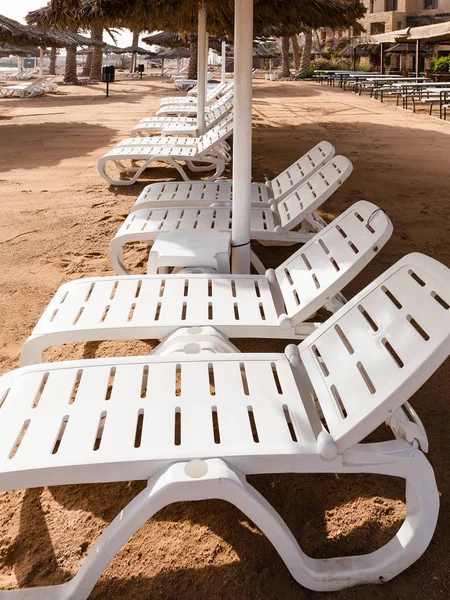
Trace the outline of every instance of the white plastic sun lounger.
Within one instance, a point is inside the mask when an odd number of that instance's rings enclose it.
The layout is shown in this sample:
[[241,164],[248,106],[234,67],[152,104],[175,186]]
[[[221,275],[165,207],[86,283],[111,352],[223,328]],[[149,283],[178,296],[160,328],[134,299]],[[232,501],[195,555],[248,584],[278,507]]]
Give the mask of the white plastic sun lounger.
[[[157,117],[166,116],[189,116],[193,117],[197,116],[197,102],[182,103],[178,102],[177,103],[164,105],[159,108],[156,114]],[[234,90],[230,89],[219,98],[205,107],[206,111],[214,109],[220,106],[225,101],[234,100]]]
[[182,327],[212,326],[228,337],[251,337],[301,339],[315,328],[314,324],[303,323],[325,304],[334,310],[333,299],[375,256],[391,236],[392,226],[386,214],[371,203],[360,201],[343,213],[275,270],[268,270],[265,275],[224,275],[207,273],[193,274],[124,276],[82,279],[61,285],[22,349],[21,365],[40,362],[42,351],[50,345],[111,339],[151,339],[162,338]]
[[31,80],[38,73],[37,69],[30,68],[32,69],[25,69],[19,70],[13,73],[11,73],[5,76],[5,79],[10,80],[18,81],[27,80]]
[[[254,206],[250,208],[251,226],[251,240],[257,240],[264,245],[288,245],[307,242],[314,233],[326,226],[326,222],[315,212],[342,184],[352,172],[352,164],[346,157],[336,156],[279,203],[268,207]],[[170,231],[191,232],[214,231],[231,232],[233,211],[230,206],[216,206],[191,207],[186,203],[176,207],[160,208],[157,202],[156,207],[132,211],[117,232],[110,245],[110,259],[118,273],[127,273],[122,268],[122,249],[125,244],[133,242],[143,242],[151,245],[160,233]],[[264,267],[252,252],[252,263],[259,273],[264,272]],[[299,226],[303,227],[301,231],[292,231]]]
[[[155,117],[152,119],[146,119],[139,122],[131,133],[131,137],[143,136],[159,134],[164,135],[181,135],[194,137],[199,136],[198,123],[196,118],[188,117]],[[205,117],[206,133],[214,127],[225,117],[230,114],[233,109],[233,102],[229,99],[219,107],[206,112]]]
[[[171,116],[156,116],[158,115],[143,118],[139,121],[139,125],[147,122],[152,123],[156,121],[160,121],[166,123],[183,123],[189,119],[193,121],[197,122],[197,106],[187,106],[188,111],[179,115]],[[205,107],[205,122],[207,122],[213,112],[221,109],[225,104],[234,102],[234,90],[230,90],[215,102]]]
[[[206,85],[206,90],[208,94],[210,92],[219,85],[225,85],[224,83],[210,82],[209,81]],[[195,86],[189,90],[186,95],[189,97],[190,96],[197,96],[198,94],[198,86]]]
[[[117,144],[120,146],[137,146],[135,145],[148,146],[160,145],[167,146],[179,146],[194,147],[207,141],[207,134],[213,134],[217,131],[226,126],[232,123],[234,117],[230,114],[226,114],[219,119],[217,123],[204,134],[197,137],[191,137],[184,135],[162,135],[139,137],[141,136],[125,138]],[[221,145],[227,152],[230,148],[227,143],[222,142]]]
[[[193,172],[199,172],[214,171],[208,179],[213,180],[220,176],[230,158],[222,144],[232,133],[233,129],[232,115],[203,135],[201,141],[194,145],[174,146],[174,138],[168,137],[163,138],[167,144],[162,143],[162,138],[158,139],[155,144],[149,146],[148,141],[153,138],[134,138],[136,145],[119,145],[100,158],[98,162],[98,170],[102,177],[109,183],[113,185],[133,185],[145,170],[150,167],[153,162],[166,162],[175,167],[185,181],[190,180],[185,168]],[[129,180],[114,179],[107,173],[107,166],[113,163],[120,173],[128,173],[132,175]],[[140,166],[127,165],[125,161],[141,161]],[[185,140],[190,138],[179,138]]]
[[[74,579],[58,586],[1,592],[5,598],[86,599],[104,570],[126,541],[161,508],[175,502],[217,498],[233,503],[268,537],[296,581],[311,590],[332,591],[356,585],[386,582],[408,567],[425,551],[434,534],[439,508],[439,496],[432,467],[426,458],[427,438],[423,426],[408,401],[448,357],[450,337],[450,271],[425,255],[413,254],[402,259],[324,323],[298,346],[289,345],[284,354],[215,354],[208,352],[75,361],[30,366],[7,373],[0,380],[0,487],[1,491],[47,486],[139,480],[148,480],[148,485],[116,517],[98,539]],[[328,559],[313,559],[305,554],[283,519],[259,492],[245,480],[247,475],[277,473],[364,473],[400,477],[406,484],[406,519],[391,541],[372,553]],[[361,442],[385,421],[397,439],[374,443]]]
[[[131,211],[155,208],[178,207],[186,205],[190,207],[197,207],[227,204],[232,203],[232,180],[218,180],[214,182],[195,181],[191,182],[159,182],[146,186],[138,197]],[[256,183],[252,185],[252,205],[256,207],[268,207],[272,204],[276,204],[292,193],[311,176],[333,158],[335,154],[335,149],[328,141],[322,141],[271,181],[267,181],[263,184]]]
[[29,98],[44,94],[53,91],[58,86],[55,82],[56,77],[51,78],[45,77],[41,77],[29,83],[17,84],[14,85],[0,86],[0,96],[5,97],[14,97]]
[[[227,83],[220,83],[216,85],[211,89],[210,89],[206,95],[206,101],[208,104],[216,101],[217,98],[232,89],[234,84],[231,82]],[[167,105],[180,104],[190,104],[199,102],[197,96],[188,95],[186,96],[171,96],[162,98],[160,102],[160,108]]]
[[[172,81],[178,90],[186,92],[191,89],[197,85],[197,79],[191,79],[183,77],[176,79]],[[213,78],[214,74],[212,73],[207,73],[206,80],[209,81]]]

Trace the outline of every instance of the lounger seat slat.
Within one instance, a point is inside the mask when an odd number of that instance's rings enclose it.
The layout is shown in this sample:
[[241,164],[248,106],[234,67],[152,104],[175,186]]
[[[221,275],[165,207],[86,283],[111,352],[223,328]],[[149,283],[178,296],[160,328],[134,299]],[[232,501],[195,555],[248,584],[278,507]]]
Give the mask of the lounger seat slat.
[[[228,180],[218,180],[214,182],[168,182],[151,184],[145,187],[141,193],[132,209],[132,211],[169,206],[183,206],[185,203],[187,207],[206,206],[215,203],[230,203],[232,200],[232,182]],[[269,203],[269,191],[267,186],[263,184],[252,184],[251,190],[253,203]]]

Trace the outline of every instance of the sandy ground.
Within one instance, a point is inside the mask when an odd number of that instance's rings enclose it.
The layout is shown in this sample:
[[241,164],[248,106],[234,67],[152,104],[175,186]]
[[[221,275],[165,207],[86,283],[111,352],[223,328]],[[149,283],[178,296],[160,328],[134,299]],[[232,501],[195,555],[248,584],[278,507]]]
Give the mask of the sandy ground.
[[[145,183],[126,188],[110,188],[97,173],[96,160],[129,132],[141,116],[154,114],[161,96],[173,94],[173,89],[157,80],[125,81],[113,85],[111,98],[106,99],[103,86],[60,87],[58,94],[30,100],[0,100],[0,271],[1,275],[0,316],[1,343],[0,366],[2,373],[16,366],[20,348],[59,284],[78,277],[113,274],[108,261],[108,244]],[[407,252],[420,250],[450,265],[449,226],[450,179],[448,173],[450,150],[450,125],[430,118],[424,113],[415,115],[337,90],[299,82],[266,82],[256,79],[254,107],[254,181],[271,178],[323,138],[354,162],[354,174],[323,208],[327,218],[333,218],[358,199],[366,199],[383,206],[395,224],[392,240],[345,292],[350,296]],[[449,598],[448,564],[449,550],[448,386],[450,370],[448,363],[421,389],[412,402],[425,424],[431,443],[429,457],[435,469],[442,503],[438,527],[428,551],[414,566],[384,586],[368,586],[320,596],[297,585],[268,541],[238,510],[221,502],[175,504],[161,511],[135,535],[110,564],[92,594],[91,598],[171,599],[181,595],[186,599],[309,599],[313,597],[341,599],[379,598],[424,600]],[[140,483],[61,487],[2,493],[0,505],[0,585],[4,587],[44,585],[65,581],[76,572],[96,537],[120,510],[144,485]],[[287,475],[249,478],[283,516],[306,551],[317,558],[375,550],[395,533],[404,514],[402,482],[390,478]],[[131,344],[91,344],[53,349],[46,354],[47,360],[148,352],[153,342],[138,342]],[[293,249],[270,249],[261,254],[267,266],[277,266]],[[286,343],[240,341],[241,349],[281,350]],[[152,179],[177,179],[174,170],[163,168],[153,170]],[[134,267],[143,268],[142,256],[133,253]]]

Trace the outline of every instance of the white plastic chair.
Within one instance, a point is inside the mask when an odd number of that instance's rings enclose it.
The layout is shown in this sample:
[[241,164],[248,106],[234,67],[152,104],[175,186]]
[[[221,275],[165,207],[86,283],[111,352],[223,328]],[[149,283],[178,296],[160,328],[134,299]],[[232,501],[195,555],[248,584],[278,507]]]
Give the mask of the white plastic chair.
[[[175,352],[151,356],[73,361],[25,367],[8,373],[0,379],[1,416],[0,423],[0,487],[4,490],[60,485],[139,480],[148,480],[147,486],[123,509],[94,544],[74,580],[56,586],[2,592],[3,597],[86,599],[104,570],[126,541],[161,508],[175,502],[217,498],[233,503],[268,537],[298,584],[315,591],[333,591],[356,585],[387,582],[419,559],[433,537],[439,510],[439,496],[432,467],[426,459],[427,439],[423,426],[408,401],[448,356],[450,337],[450,271],[426,255],[412,254],[401,260],[335,314],[298,346],[288,345],[284,354],[192,353]],[[406,485],[406,519],[389,542],[372,553],[316,560],[305,555],[289,528],[268,501],[245,479],[248,475],[276,473],[374,474],[403,478]],[[374,443],[362,443],[365,437],[386,421],[397,439]]]
[[[21,365],[40,362],[42,351],[50,345],[111,339],[160,339],[183,327],[212,326],[229,338],[248,337],[302,339],[316,328],[315,324],[304,322],[325,304],[331,311],[342,305],[343,299],[339,293],[379,251],[391,236],[392,225],[385,213],[369,202],[362,201],[355,204],[319,233],[275,270],[269,270],[263,275],[226,275],[214,273],[179,273],[175,275],[139,275],[81,279],[62,285],[46,309],[23,348],[21,358]],[[114,268],[126,270],[123,265],[116,264]]]
[[[185,169],[195,172],[215,171],[208,179],[213,180],[221,175],[230,157],[223,143],[232,133],[233,129],[233,115],[228,115],[225,119],[201,137],[197,139],[195,144],[190,143],[195,138],[181,137],[177,145],[177,138],[169,137],[148,138],[144,137],[132,138],[134,145],[126,145],[129,140],[124,140],[116,147],[99,159],[98,164],[99,173],[109,183],[113,185],[131,185],[135,183],[143,172],[150,167],[153,162],[167,162],[177,169],[184,181],[188,181],[189,177]],[[107,171],[107,166],[112,162],[121,173],[133,174],[129,179],[125,180],[112,178]],[[123,161],[141,161],[141,165],[137,166],[132,163],[128,165]]]
[[[146,186],[138,197],[130,212],[145,209],[187,206],[192,207],[199,207],[217,205],[229,205],[232,201],[232,180],[225,180],[221,179],[214,182],[195,181],[191,182],[158,182]],[[321,141],[271,181],[267,180],[265,184],[252,183],[252,206],[257,207],[268,207],[272,204],[276,204],[295,191],[304,182],[333,158],[335,154],[335,148],[328,141]]]

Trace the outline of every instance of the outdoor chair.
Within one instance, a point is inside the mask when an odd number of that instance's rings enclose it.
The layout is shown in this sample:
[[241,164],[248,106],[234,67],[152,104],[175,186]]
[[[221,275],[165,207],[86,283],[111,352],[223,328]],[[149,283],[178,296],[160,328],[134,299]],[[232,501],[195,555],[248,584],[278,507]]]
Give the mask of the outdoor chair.
[[[363,584],[387,582],[412,564],[423,554],[433,537],[439,510],[439,496],[433,470],[424,453],[428,445],[425,430],[408,401],[448,357],[450,336],[450,271],[440,263],[421,254],[411,254],[398,262],[331,317],[300,345],[289,345],[283,353],[240,353],[182,352],[136,357],[82,360],[30,366],[9,372],[0,379],[1,416],[0,423],[0,483],[2,491],[49,486],[147,480],[147,486],[119,513],[94,544],[76,576],[71,581],[55,586],[1,592],[3,597],[86,599],[104,570],[130,537],[163,507],[176,502],[219,498],[235,505],[272,543],[295,580],[308,589],[325,592]],[[248,475],[276,473],[372,474],[404,479],[406,486],[406,518],[389,542],[375,551],[325,559],[307,557],[283,518],[247,480]],[[366,442],[364,438],[386,423],[392,431],[391,440]]]
[[[195,181],[191,182],[160,182],[151,184],[145,187],[132,207],[131,212],[143,209],[187,206],[197,207],[232,204],[232,180],[225,180],[221,179],[214,182]],[[252,207],[268,207],[272,204],[277,204],[293,192],[310,177],[334,157],[335,149],[328,141],[321,141],[271,181],[267,180],[264,184],[256,183],[252,184]]]
[[132,275],[90,278],[72,281],[62,285],[46,309],[23,348],[21,358],[22,365],[40,362],[42,350],[52,345],[105,340],[160,339],[183,327],[213,327],[226,337],[302,339],[317,328],[314,323],[304,323],[324,306],[333,311],[346,300],[339,293],[372,259],[390,238],[392,231],[391,222],[383,211],[369,202],[361,201],[352,206],[321,231],[275,270],[269,270],[263,275],[227,275],[215,273],[182,273],[167,275]]
[[[185,181],[190,180],[185,168],[193,172],[215,171],[208,179],[213,180],[221,175],[230,157],[223,144],[233,131],[233,115],[228,115],[225,119],[200,138],[192,138],[186,137],[176,138],[167,136],[155,138],[138,137],[125,139],[115,148],[99,159],[98,164],[99,173],[109,183],[113,185],[131,185],[135,183],[144,171],[150,167],[153,162],[166,162],[175,167]],[[120,173],[133,175],[128,179],[113,179],[107,172],[107,166],[112,162]],[[133,145],[127,145],[129,139],[133,140]],[[182,145],[176,145],[177,139],[182,141]],[[142,163],[138,166],[134,165],[138,161]],[[187,143],[195,139],[196,143]],[[127,164],[123,161],[130,161],[132,164]]]
[[[307,242],[313,234],[326,226],[326,222],[315,212],[345,181],[352,172],[352,163],[344,156],[336,156],[279,202],[265,207],[260,203],[250,208],[251,229],[250,239],[259,241],[262,245],[289,245]],[[120,270],[122,251],[124,245],[131,242],[143,242],[151,245],[161,233],[175,231],[187,233],[197,232],[201,236],[203,232],[231,232],[233,215],[231,205],[218,205],[198,207],[190,207],[188,203],[168,208],[160,208],[156,202],[154,207],[132,211],[119,229],[110,246],[110,259],[120,274],[127,272]],[[253,265],[259,273],[265,273],[265,268],[253,252],[251,258]],[[300,231],[295,230],[300,227]]]

